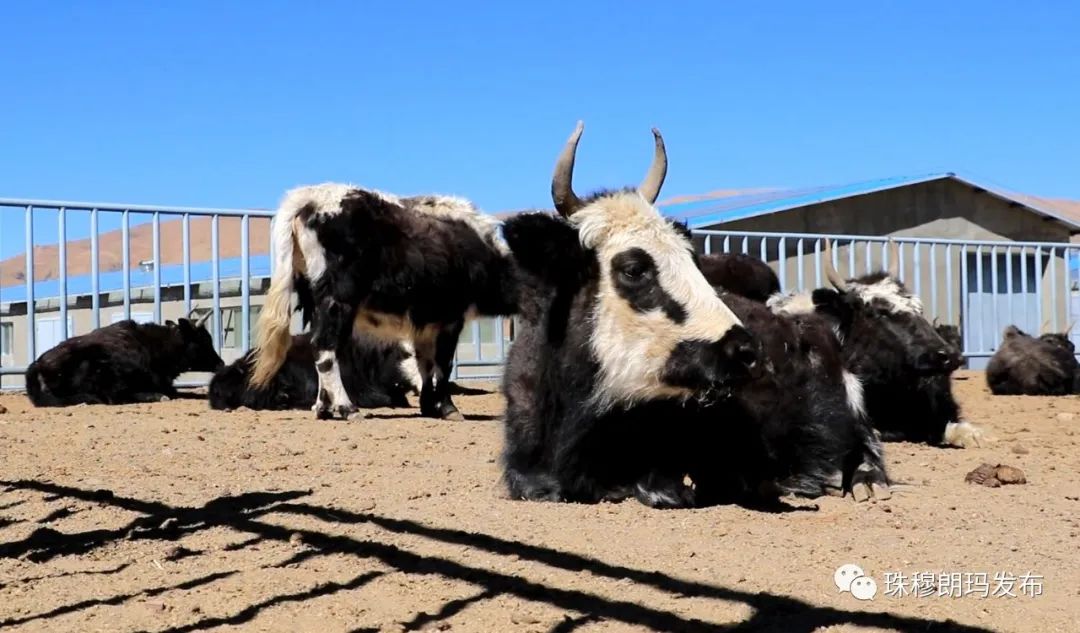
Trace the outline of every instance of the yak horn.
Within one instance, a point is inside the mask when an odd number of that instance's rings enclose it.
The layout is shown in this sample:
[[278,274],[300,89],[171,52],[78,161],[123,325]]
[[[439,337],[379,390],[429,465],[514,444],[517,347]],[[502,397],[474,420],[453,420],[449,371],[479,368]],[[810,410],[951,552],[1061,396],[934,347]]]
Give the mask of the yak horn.
[[569,217],[583,205],[572,189],[572,180],[577,146],[583,131],[583,121],[578,121],[577,125],[567,142],[557,161],[552,180],[551,191],[554,205],[559,214],[565,217]]
[[829,239],[825,237],[824,241],[825,245],[824,251],[825,267],[826,277],[830,284],[840,291],[847,291],[847,283],[832,263],[832,256],[831,243]]
[[888,257],[889,261],[887,270],[887,274],[894,279],[899,279],[900,271],[900,248],[898,244],[890,238],[888,241]]
[[196,320],[193,327],[198,328],[203,327],[213,314],[213,310],[210,310]]
[[654,158],[647,174],[638,188],[639,193],[651,204],[655,203],[658,197],[666,176],[668,164],[665,145],[662,136],[656,127],[651,129],[655,142]]
[[192,306],[187,316],[185,317],[190,320],[191,320],[193,316],[197,313],[199,309],[197,305],[198,304],[192,303]]

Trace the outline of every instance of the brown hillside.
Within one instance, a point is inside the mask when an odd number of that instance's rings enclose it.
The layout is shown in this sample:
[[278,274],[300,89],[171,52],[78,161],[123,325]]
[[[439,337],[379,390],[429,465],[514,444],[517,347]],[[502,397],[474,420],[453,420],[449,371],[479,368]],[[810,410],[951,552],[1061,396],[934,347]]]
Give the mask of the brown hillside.
[[[160,243],[162,266],[183,263],[182,219],[160,222]],[[192,262],[211,260],[211,218],[201,217],[190,219],[190,258]],[[116,230],[99,235],[99,271],[104,272],[120,270],[122,266],[122,231]],[[219,257],[223,259],[239,257],[241,253],[241,219],[224,217],[219,220]],[[59,278],[59,246],[55,244],[34,247],[34,277],[37,282]],[[152,259],[152,223],[146,223],[130,228],[130,268],[137,268],[140,261]],[[67,242],[67,275],[72,276],[86,275],[91,273],[91,244],[89,238]],[[269,250],[269,218],[251,218],[249,229],[249,246],[251,254],[267,254]],[[25,256],[21,254],[0,262],[0,286],[10,286],[25,282]]]

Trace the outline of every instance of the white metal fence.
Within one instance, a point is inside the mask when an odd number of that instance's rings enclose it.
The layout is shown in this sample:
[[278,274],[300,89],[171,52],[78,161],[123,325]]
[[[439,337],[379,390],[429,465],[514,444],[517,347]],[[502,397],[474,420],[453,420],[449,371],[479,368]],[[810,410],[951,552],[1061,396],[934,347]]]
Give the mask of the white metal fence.
[[[16,377],[44,350],[69,336],[82,334],[122,317],[160,322],[188,314],[196,304],[213,312],[210,324],[215,347],[237,356],[249,349],[255,319],[273,267],[272,211],[256,209],[217,209],[0,199],[0,377]],[[1080,314],[1076,267],[1078,245],[1058,243],[994,242],[899,237],[901,279],[923,302],[928,318],[959,327],[970,367],[982,367],[997,347],[1003,329],[1012,323],[1032,333],[1048,331],[1073,333],[1073,314]],[[833,265],[848,278],[884,269],[889,264],[886,238],[874,236],[698,231],[694,235],[701,253],[743,252],[764,260],[776,271],[785,292],[824,286],[824,237],[833,240]],[[498,378],[513,336],[513,319],[478,319],[465,327],[458,349],[454,375],[455,379]],[[222,252],[222,225],[226,226],[225,256]],[[252,226],[259,228],[253,242]]]

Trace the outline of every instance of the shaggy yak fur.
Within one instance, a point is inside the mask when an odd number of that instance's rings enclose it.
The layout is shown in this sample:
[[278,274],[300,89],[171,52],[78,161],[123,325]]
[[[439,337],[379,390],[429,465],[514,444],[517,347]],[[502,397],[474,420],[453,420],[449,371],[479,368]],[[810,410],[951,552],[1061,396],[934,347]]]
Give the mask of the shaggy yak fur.
[[986,370],[987,384],[994,395],[1065,395],[1079,392],[1080,373],[1075,355],[1075,346],[1067,336],[1058,333],[1044,334],[1035,338],[1012,325],[1004,330],[1002,343],[991,359]]
[[699,261],[702,272],[711,285],[722,288],[730,293],[763,303],[771,296],[781,291],[778,275],[765,262],[749,255],[738,253],[720,253],[700,256]]
[[118,404],[159,401],[177,396],[173,383],[181,373],[193,371],[208,372],[217,370],[223,363],[213,346],[211,335],[203,326],[205,318],[195,322],[185,319],[165,324],[141,324],[131,320],[124,320],[67,340],[47,351],[29,366],[26,375],[27,394],[35,406],[54,407],[82,404]]

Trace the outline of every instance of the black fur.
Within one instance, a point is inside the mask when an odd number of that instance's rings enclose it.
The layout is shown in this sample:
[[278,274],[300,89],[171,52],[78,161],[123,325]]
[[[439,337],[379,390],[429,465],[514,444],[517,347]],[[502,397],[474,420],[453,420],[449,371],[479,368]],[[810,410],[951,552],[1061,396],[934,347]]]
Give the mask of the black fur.
[[[402,198],[400,205],[366,190],[355,189],[343,198],[339,214],[301,214],[308,228],[315,231],[327,261],[327,272],[309,289],[314,310],[313,342],[317,350],[329,350],[341,345],[351,336],[357,309],[400,316],[406,315],[417,329],[437,332],[430,341],[414,340],[415,350],[425,381],[420,394],[421,413],[433,417],[446,417],[457,412],[447,387],[453,355],[468,307],[475,306],[480,315],[511,315],[517,307],[512,261],[464,221],[418,212],[415,207],[432,203],[429,197]],[[318,411],[320,417],[347,416],[349,411],[327,411]],[[444,379],[434,381],[430,375],[436,368]]]
[[169,322],[165,325],[137,323],[131,320],[125,320],[67,340],[49,350],[29,366],[26,373],[26,385],[28,396],[35,406],[54,407],[81,404],[115,404],[160,401],[162,397],[175,397],[174,380],[182,373],[190,371],[216,371],[223,363],[214,349],[210,333],[186,319],[180,319],[177,323]]
[[720,253],[700,256],[700,267],[707,280],[714,286],[718,286],[729,292],[755,301],[764,302],[774,294],[780,292],[780,280],[771,267],[761,260],[746,254],[736,253]]
[[760,377],[735,390],[731,399],[705,408],[706,421],[696,429],[697,440],[691,443],[697,461],[690,473],[700,504],[725,501],[758,502],[783,494],[811,497],[852,491],[854,486],[889,485],[880,444],[868,420],[852,411],[843,380],[843,363],[840,344],[827,322],[816,314],[787,317],[775,315],[759,302],[732,294],[720,295],[753,334],[764,342],[766,370]]
[[1055,333],[1042,335],[1036,338],[1024,332],[1015,326],[1009,326],[1004,333],[1002,343],[989,362],[986,371],[987,382],[991,392],[997,395],[1065,395],[1079,392],[1080,368],[1075,356],[1075,346],[1067,336]]
[[[940,444],[948,423],[959,422],[960,410],[951,391],[951,375],[962,363],[959,350],[944,340],[929,321],[920,314],[894,312],[879,299],[867,303],[848,292],[819,288],[811,294],[817,313],[828,318],[841,335],[844,366],[862,381],[867,414],[883,439]],[[886,273],[875,273],[851,281],[866,285],[874,284],[887,278]],[[907,291],[897,280],[893,280],[906,295]]]
[[[285,362],[266,389],[254,389],[248,383],[253,352],[217,371],[209,385],[209,402],[212,409],[226,410],[243,407],[259,410],[311,409],[318,394],[318,377],[315,366],[315,352],[308,334],[294,336]],[[352,401],[359,406],[368,408],[385,407],[408,407],[406,394],[415,388],[401,370],[401,362],[413,356],[401,344],[378,343],[363,339],[354,339],[346,346],[336,352],[343,382]]]

